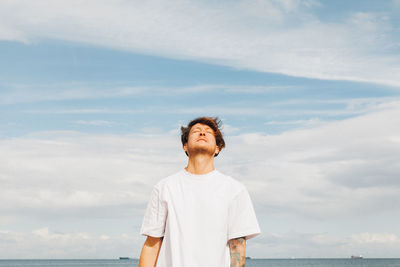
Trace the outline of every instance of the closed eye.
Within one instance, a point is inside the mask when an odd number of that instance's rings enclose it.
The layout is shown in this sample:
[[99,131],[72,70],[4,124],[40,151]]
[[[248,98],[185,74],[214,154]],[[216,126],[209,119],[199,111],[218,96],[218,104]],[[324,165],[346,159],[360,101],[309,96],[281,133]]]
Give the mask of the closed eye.
[[[210,134],[214,134],[213,130],[211,129],[207,129],[206,132]],[[193,128],[193,133],[196,133],[200,131],[200,128],[195,128],[194,130]]]

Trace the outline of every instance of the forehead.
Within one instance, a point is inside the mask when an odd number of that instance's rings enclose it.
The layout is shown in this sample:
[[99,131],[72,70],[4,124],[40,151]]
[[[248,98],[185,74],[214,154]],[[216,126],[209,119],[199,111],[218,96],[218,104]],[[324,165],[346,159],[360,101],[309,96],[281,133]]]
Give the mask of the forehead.
[[191,130],[198,129],[207,129],[205,130],[210,129],[212,130],[212,128],[205,124],[200,123],[196,123],[196,124],[192,126]]

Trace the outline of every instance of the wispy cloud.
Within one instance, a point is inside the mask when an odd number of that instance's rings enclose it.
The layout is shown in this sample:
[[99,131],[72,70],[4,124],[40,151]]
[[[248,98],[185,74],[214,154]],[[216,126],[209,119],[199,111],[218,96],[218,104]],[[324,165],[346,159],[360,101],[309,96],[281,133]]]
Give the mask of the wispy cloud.
[[81,83],[72,83],[56,84],[7,84],[2,86],[8,89],[0,91],[0,105],[6,105],[20,103],[30,103],[52,101],[77,100],[82,99],[98,99],[113,98],[134,97],[142,94],[157,93],[157,92],[161,94],[166,88],[156,88],[140,86],[135,87],[131,86],[122,86],[114,85],[106,86],[93,83],[89,84]]
[[134,109],[102,108],[90,108],[78,109],[74,108],[68,109],[40,109],[24,110],[21,112],[32,114],[133,114],[144,113],[153,109],[149,108],[139,109]]
[[83,2],[75,0],[67,4],[62,1],[44,1],[36,2],[12,1],[2,2],[1,15],[3,21],[0,39],[28,40],[35,41],[50,38],[80,42],[149,54],[176,58],[197,60],[235,67],[296,76],[323,79],[337,79],[378,83],[396,86],[400,85],[398,75],[400,58],[396,48],[399,40],[396,31],[392,28],[387,14],[355,12],[342,22],[330,23],[319,20],[315,14],[316,6],[324,4],[316,1],[245,1],[221,3],[181,1],[164,2],[160,1],[133,2],[119,1],[111,3],[107,1],[87,1]]
[[303,120],[285,121],[268,121],[263,124],[268,125],[296,125],[306,127],[314,127],[320,125],[327,122],[325,122],[320,119],[316,118],[312,118],[312,119],[307,120]]
[[[266,106],[253,104],[253,107],[249,107],[247,102],[238,101],[234,103],[223,105],[205,105],[190,107],[166,107],[158,105],[135,109],[125,108],[124,109],[111,107],[95,108],[45,108],[25,109],[20,111],[27,114],[135,114],[152,113],[179,114],[195,114],[193,115],[203,114],[205,109],[210,114],[233,115],[241,115],[263,117],[272,115],[279,116],[297,115],[314,117],[321,116],[328,116],[332,117],[339,116],[355,116],[398,107],[400,104],[397,97],[389,98],[383,98],[356,98],[332,100],[299,99],[291,101],[284,100],[266,104]],[[286,124],[293,124],[306,123],[305,120],[290,121],[288,122],[282,120],[276,121],[264,122],[269,125]],[[312,104],[341,104],[342,106],[321,109],[317,107],[313,108]],[[316,118],[314,121],[306,120],[310,123],[317,123]],[[308,104],[310,107],[303,107]]]
[[110,126],[118,124],[118,123],[110,121],[104,120],[89,120],[91,121],[83,120],[78,120],[76,121],[71,121],[71,123],[80,125],[97,126]]
[[243,85],[242,86],[225,84],[207,84],[192,86],[183,86],[179,87],[161,86],[157,87],[153,86],[123,86],[111,84],[107,86],[97,84],[73,83],[66,83],[64,84],[31,85],[19,84],[14,84],[2,85],[7,89],[0,91],[0,105],[4,105],[20,103],[28,103],[71,100],[88,99],[126,98],[127,97],[134,98],[138,96],[148,95],[157,96],[175,96],[211,92],[215,92],[227,94],[237,94],[258,95],[270,93],[276,90],[288,90],[293,91],[299,87],[293,86],[265,86]]

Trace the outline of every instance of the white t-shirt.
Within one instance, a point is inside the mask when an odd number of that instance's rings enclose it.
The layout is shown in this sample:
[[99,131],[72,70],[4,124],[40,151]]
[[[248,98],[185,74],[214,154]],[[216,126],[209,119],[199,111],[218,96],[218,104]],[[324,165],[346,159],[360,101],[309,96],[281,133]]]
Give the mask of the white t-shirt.
[[230,254],[228,240],[234,238],[246,236],[247,240],[261,233],[251,199],[245,186],[237,180],[221,173],[216,169],[206,174],[199,175],[193,174],[184,169],[176,173],[162,179],[153,187],[144,217],[141,229],[141,235],[157,237],[164,237],[160,250],[156,267],[230,267]]

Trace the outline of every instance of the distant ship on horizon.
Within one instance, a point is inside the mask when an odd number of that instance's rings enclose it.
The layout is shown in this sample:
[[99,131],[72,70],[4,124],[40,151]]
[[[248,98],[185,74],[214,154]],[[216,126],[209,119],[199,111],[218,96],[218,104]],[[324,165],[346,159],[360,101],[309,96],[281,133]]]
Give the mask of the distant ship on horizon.
[[362,255],[356,256],[357,255],[353,255],[352,254],[351,259],[363,259],[363,256]]

